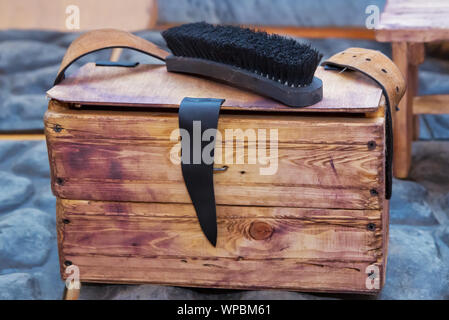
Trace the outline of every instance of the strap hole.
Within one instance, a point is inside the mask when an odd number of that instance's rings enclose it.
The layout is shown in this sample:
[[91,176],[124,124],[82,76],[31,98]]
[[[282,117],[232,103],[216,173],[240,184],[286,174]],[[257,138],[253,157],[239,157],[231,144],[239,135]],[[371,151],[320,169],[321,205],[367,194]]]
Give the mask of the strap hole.
[[381,69],[382,72],[387,73],[387,70],[383,69]]
[[353,54],[353,58],[356,58],[358,56],[354,55]]
[[364,59],[367,61],[371,61],[371,59],[369,58]]
[[399,88],[400,87],[396,86],[396,92],[399,92]]

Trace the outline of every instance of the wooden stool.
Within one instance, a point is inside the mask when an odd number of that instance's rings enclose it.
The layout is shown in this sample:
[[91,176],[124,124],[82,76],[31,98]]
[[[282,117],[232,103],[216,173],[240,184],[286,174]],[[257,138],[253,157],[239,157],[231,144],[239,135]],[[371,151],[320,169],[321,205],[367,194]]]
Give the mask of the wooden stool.
[[449,95],[431,95],[420,97],[416,97],[418,81],[418,67],[425,59],[424,43],[435,41],[449,40],[449,2],[444,0],[388,0],[376,31],[376,40],[383,42],[392,42],[393,59],[405,77],[407,84],[407,91],[400,103],[394,119],[394,175],[398,178],[407,178],[411,164],[411,146],[412,140],[417,139],[419,134],[419,114],[429,113],[436,114],[449,113]]

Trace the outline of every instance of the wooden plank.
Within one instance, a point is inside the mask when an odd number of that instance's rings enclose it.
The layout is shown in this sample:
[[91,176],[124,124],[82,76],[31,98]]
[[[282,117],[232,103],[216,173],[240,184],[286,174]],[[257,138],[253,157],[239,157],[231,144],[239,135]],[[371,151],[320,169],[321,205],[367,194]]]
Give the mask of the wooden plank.
[[[379,186],[373,195],[369,189],[351,188],[340,188],[332,187],[326,188],[314,185],[296,186],[290,186],[263,184],[257,185],[214,185],[216,204],[268,206],[297,206],[313,208],[333,208],[376,209],[380,207],[383,194],[383,187]],[[70,178],[62,180],[62,185],[52,180],[52,189],[54,194],[62,198],[119,201],[171,202],[178,203],[192,203],[184,184],[170,182],[132,181],[93,179],[82,179]]]
[[425,1],[419,0],[389,0],[385,6],[384,11],[381,15],[379,24],[376,31],[376,38],[378,41],[393,42],[427,42],[445,40],[449,40],[449,21],[447,18],[449,15],[449,5],[447,1],[443,0],[429,0]]
[[[351,210],[224,206],[217,206],[218,230],[217,248],[212,247],[203,236],[191,205],[171,204],[106,202],[66,200],[58,199],[58,215],[57,222],[60,247],[61,271],[64,267],[66,259],[80,268],[81,281],[137,283],[155,283],[177,285],[254,289],[259,288],[281,288],[299,290],[370,292],[365,285],[366,279],[365,268],[373,263],[383,271],[383,245],[384,239],[383,224],[384,214],[378,210]],[[254,223],[265,224],[271,233],[257,241],[251,230]],[[369,223],[376,225],[374,231],[367,228]]]
[[[0,3],[0,29],[38,29],[68,31],[83,31],[102,28],[113,28],[131,31],[135,31],[152,28],[156,24],[157,18],[157,0],[134,0],[131,5],[127,2],[119,0],[98,0],[94,1],[86,0],[26,0],[16,1],[2,0]],[[69,23],[69,28],[76,21],[73,15],[77,13],[69,6],[77,6],[79,10],[79,28],[69,29],[67,23]]]
[[[217,218],[218,230],[217,247],[210,246],[201,231],[197,218],[166,218],[97,216],[82,217],[66,214],[65,218],[71,221],[65,227],[63,251],[69,254],[122,256],[132,254],[145,257],[158,256],[216,257],[237,258],[241,256],[256,259],[293,258],[339,260],[374,261],[381,248],[376,249],[375,245],[380,246],[379,238],[376,233],[367,230],[368,223],[380,223],[379,221],[363,220],[343,220],[309,219],[305,222],[300,219],[273,219],[269,218],[247,219],[225,219]],[[251,223],[263,223],[269,229],[274,230],[267,240],[258,240],[251,237],[250,233]]]
[[[231,129],[249,130],[278,129],[278,156],[273,155],[277,167],[273,175],[261,175],[260,168],[269,167],[258,158],[255,163],[249,163],[247,157],[249,143],[244,143],[244,137],[237,138],[243,145],[231,149],[231,158],[220,157],[229,168],[226,172],[215,174],[216,203],[224,204],[291,206],[337,208],[380,208],[383,192],[383,151],[384,118],[309,117],[246,115],[223,114],[220,118],[218,128],[221,133]],[[171,113],[91,111],[65,109],[53,101],[45,117],[47,140],[51,161],[53,191],[61,198],[127,201],[146,201],[191,203],[183,182],[179,164],[172,163],[170,159],[171,148],[179,141],[169,141],[170,133],[178,127],[177,114]],[[237,156],[230,164],[229,160],[240,150],[244,161],[236,165]]]
[[97,67],[92,63],[88,63],[78,70],[75,75],[68,77],[48,91],[47,95],[54,99],[64,102],[86,105],[100,105],[142,107],[177,108],[184,97],[211,98],[221,98],[226,99],[221,110],[267,111],[299,113],[308,112],[345,112],[358,113],[373,112],[377,110],[382,93],[381,89],[371,80],[358,72],[350,72],[326,71],[321,67],[317,68],[316,75],[326,84],[323,88],[323,100],[315,105],[303,108],[291,108],[273,100],[259,95],[204,78],[167,72],[164,65],[140,65],[134,68],[108,67]]
[[[365,189],[376,188],[380,183],[380,174],[383,157],[383,150],[367,152],[367,150],[359,151],[337,150],[342,147],[338,145],[330,145],[325,148],[320,148],[313,144],[298,145],[294,148],[286,148],[282,146],[278,151],[277,169],[276,174],[264,176],[260,174],[262,168],[269,167],[259,162],[254,163],[248,163],[248,148],[240,148],[239,159],[225,159],[225,148],[217,144],[215,151],[215,162],[216,166],[224,165],[228,166],[227,172],[215,174],[214,185],[226,184],[241,185],[263,184],[300,186],[309,184],[313,185],[347,187],[357,187]],[[183,179],[180,164],[171,162],[170,155],[172,146],[155,146],[149,145],[143,141],[132,141],[117,143],[113,140],[105,141],[89,140],[85,141],[57,139],[51,142],[53,151],[54,170],[56,175],[61,178],[96,179],[145,180],[155,182],[161,182],[165,181],[183,183]],[[269,155],[270,150],[264,150]],[[354,181],[354,175],[359,178]]]
[[413,113],[417,115],[422,114],[449,114],[449,95],[426,95],[424,96],[418,96],[414,97],[413,102]]
[[0,134],[0,140],[44,140],[46,136],[42,133],[10,133],[6,132]]
[[[266,32],[272,34],[278,34],[286,36],[294,37],[318,39],[327,38],[361,39],[374,40],[375,36],[374,30],[364,28],[350,27],[312,27],[290,26],[253,25],[244,25],[242,26]],[[180,25],[175,23],[171,24],[157,24],[155,27],[156,30],[163,30]]]
[[296,291],[377,294],[380,290],[375,288],[369,289],[365,286],[367,275],[365,271],[368,266],[374,265],[379,268],[381,277],[384,273],[383,266],[377,263],[363,262],[349,263],[345,262],[320,260],[316,261],[305,261],[301,259],[247,260],[229,259],[193,259],[182,257],[172,258],[142,258],[93,255],[80,256],[67,254],[63,257],[77,265],[80,269],[82,282],[97,283],[140,284],[153,284],[177,286],[251,290],[278,289]]
[[[372,118],[341,116],[336,115],[332,116],[289,115],[257,114],[236,114],[223,113],[219,118],[218,129],[221,133],[224,129],[241,130],[278,129],[279,146],[285,144],[291,148],[298,144],[344,145],[346,150],[367,150],[367,141],[375,141],[378,146],[383,144],[383,131],[384,121],[383,116]],[[70,109],[54,100],[49,103],[49,109],[44,115],[45,133],[48,138],[69,139],[115,139],[117,143],[121,140],[146,140],[157,144],[170,143],[170,136],[173,130],[178,128],[178,115],[174,112],[128,111],[93,110],[77,109]],[[61,130],[55,131],[55,126]]]

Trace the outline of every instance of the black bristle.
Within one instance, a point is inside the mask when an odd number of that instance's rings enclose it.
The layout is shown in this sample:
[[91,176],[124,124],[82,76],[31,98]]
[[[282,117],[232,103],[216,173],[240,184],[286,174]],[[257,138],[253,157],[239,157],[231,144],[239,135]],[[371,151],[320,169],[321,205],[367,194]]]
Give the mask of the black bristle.
[[312,81],[317,67],[323,55],[309,45],[300,43],[293,39],[235,26],[216,26],[203,22],[180,25],[166,30],[161,33],[174,56],[190,57],[210,60],[238,67],[256,73],[287,85],[296,87],[309,85]]

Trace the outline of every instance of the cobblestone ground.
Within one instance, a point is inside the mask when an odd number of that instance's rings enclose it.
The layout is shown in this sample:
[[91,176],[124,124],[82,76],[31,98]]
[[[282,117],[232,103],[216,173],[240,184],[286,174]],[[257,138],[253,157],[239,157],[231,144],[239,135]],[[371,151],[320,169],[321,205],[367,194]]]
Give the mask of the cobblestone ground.
[[[386,286],[377,299],[449,299],[449,141],[438,140],[449,140],[449,116],[437,116],[427,115],[421,118],[421,139],[439,141],[421,141],[414,144],[413,165],[409,180],[394,180],[391,208],[390,242]],[[50,191],[48,160],[44,141],[0,141],[0,299],[59,299],[63,290],[63,284],[59,277],[55,228],[55,199]],[[50,88],[66,47],[78,35],[52,32],[31,32],[5,31],[0,33],[0,130],[42,129],[42,117],[46,107],[45,91]],[[277,299],[315,299],[343,298],[347,296],[302,294],[293,292],[261,291],[222,291],[153,286],[115,286],[85,285],[80,298],[135,299],[209,299],[213,298],[238,299],[272,298]],[[427,60],[420,70],[420,94],[449,93],[449,62],[432,59]],[[314,40],[313,44],[327,56],[350,46],[358,46],[378,49],[389,55],[389,47],[368,41]],[[149,58],[137,53],[126,51],[121,58],[125,60],[148,62]],[[80,61],[78,66],[88,61],[103,60],[109,58],[109,52],[101,52]],[[163,46],[161,36],[153,32],[137,33]]]

